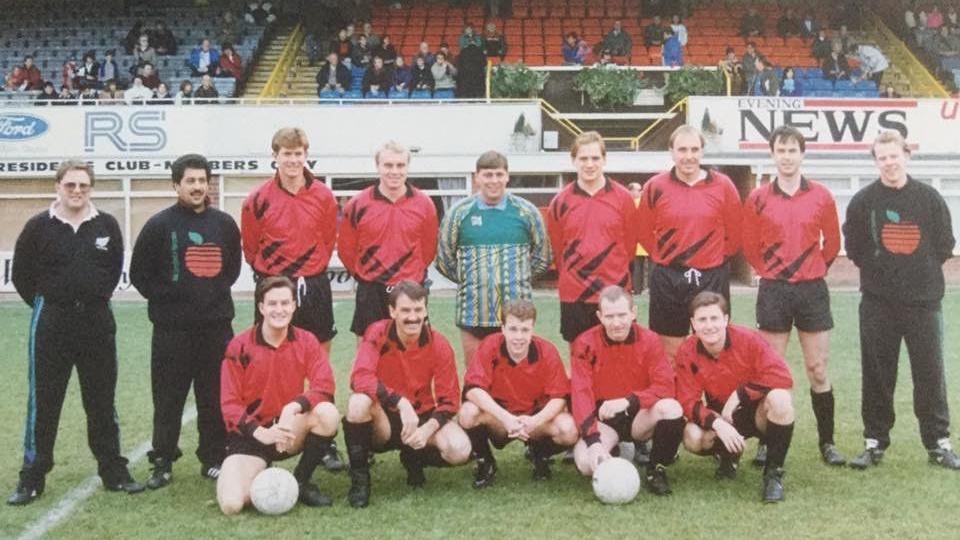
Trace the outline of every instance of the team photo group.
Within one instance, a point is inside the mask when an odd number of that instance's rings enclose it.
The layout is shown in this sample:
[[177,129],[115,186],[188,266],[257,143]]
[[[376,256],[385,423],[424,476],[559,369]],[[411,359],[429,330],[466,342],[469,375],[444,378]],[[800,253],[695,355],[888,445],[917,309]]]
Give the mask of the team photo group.
[[[731,178],[702,164],[705,140],[697,128],[681,125],[668,140],[673,168],[626,187],[605,174],[606,147],[596,131],[580,134],[569,149],[576,179],[560,190],[544,211],[509,190],[508,159],[494,150],[477,157],[472,195],[456,202],[439,217],[433,199],[407,182],[411,152],[398,142],[385,142],[374,155],[378,180],[340,207],[333,192],[305,166],[310,143],[302,128],[281,128],[271,139],[277,174],[254,189],[243,203],[240,223],[211,205],[211,166],[202,154],[181,155],[170,167],[177,202],[151,217],[133,243],[128,279],[148,302],[153,423],[149,478],[134,480],[122,451],[115,402],[118,376],[117,325],[109,302],[124,271],[124,242],[117,220],[92,203],[95,180],[91,164],[65,160],[55,175],[55,202],[27,222],[16,241],[11,278],[20,297],[32,307],[28,342],[29,386],[22,469],[8,505],[27,505],[43,494],[71,372],[77,370],[91,449],[105,490],[130,493],[161,489],[173,482],[184,410],[191,387],[196,401],[200,474],[216,484],[216,500],[223,514],[238,514],[249,504],[255,479],[277,461],[299,457],[292,471],[299,503],[316,508],[335,503],[313,476],[318,468],[349,474],[346,503],[359,509],[377,501],[370,474],[375,454],[397,450],[411,489],[426,485],[425,468],[475,464],[471,487],[482,490],[497,481],[497,452],[515,439],[524,445],[534,481],[549,480],[555,461],[566,460],[589,478],[631,444],[644,489],[661,497],[673,492],[667,471],[684,451],[716,460],[716,479],[734,480],[749,437],[759,441],[753,461],[762,467],[760,501],[785,501],[785,470],[795,427],[794,376],[784,357],[796,327],[823,466],[868,469],[882,463],[894,423],[894,395],[901,342],[907,343],[919,432],[931,465],[960,471],[950,440],[943,344],[944,265],[955,245],[948,205],[937,190],[907,175],[911,148],[897,131],[879,132],[870,149],[879,176],[852,197],[841,225],[834,197],[824,185],[804,175],[805,136],[788,125],[773,130],[768,143],[776,174],[742,200]],[[859,319],[864,450],[848,460],[834,444],[835,400],[828,369],[833,319],[825,276],[841,249],[860,272]],[[329,353],[337,330],[328,266],[334,253],[356,283],[351,331],[357,338],[349,381],[335,381]],[[730,315],[731,261],[741,253],[757,276],[756,330],[735,324]],[[532,282],[555,267],[562,345],[540,337]],[[430,324],[430,265],[456,285],[455,320],[460,336],[443,335]],[[246,263],[254,272],[254,325],[234,334],[232,288]],[[650,293],[646,325],[638,324],[635,297],[645,280]],[[335,403],[336,386],[349,387],[348,399]]]

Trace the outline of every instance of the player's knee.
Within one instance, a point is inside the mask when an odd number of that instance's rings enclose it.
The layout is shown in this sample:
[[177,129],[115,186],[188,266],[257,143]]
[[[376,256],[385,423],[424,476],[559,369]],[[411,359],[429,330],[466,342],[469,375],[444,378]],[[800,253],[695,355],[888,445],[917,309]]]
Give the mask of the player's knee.
[[789,391],[784,389],[774,389],[769,392],[765,399],[768,411],[767,416],[769,420],[782,424],[792,422],[794,418],[794,412],[791,395]]
[[470,441],[465,433],[460,432],[455,435],[446,437],[445,444],[441,452],[445,461],[452,465],[460,465],[465,463],[469,460],[472,450]]
[[315,407],[312,412],[313,417],[311,422],[313,426],[312,431],[320,435],[331,436],[335,434],[340,420],[340,416],[339,412],[334,404],[329,402],[322,402]]
[[241,513],[244,507],[244,499],[242,496],[230,495],[221,495],[218,499],[219,507],[224,515],[235,515]]
[[554,424],[556,431],[554,438],[554,442],[563,446],[573,446],[579,440],[579,434],[575,422],[570,414],[566,413],[560,413],[554,420]]
[[354,393],[349,397],[347,408],[347,421],[354,423],[359,423],[366,422],[371,420],[371,410],[373,403],[372,399],[367,395],[359,393]]
[[808,379],[812,386],[819,387],[827,384],[828,380],[827,369],[826,363],[818,360],[806,366],[806,371]]
[[583,476],[588,477],[592,476],[594,471],[592,465],[587,457],[587,452],[575,452],[575,465],[579,473]]
[[480,412],[479,408],[471,402],[468,401],[463,403],[458,414],[458,421],[461,427],[465,429],[471,429],[477,426],[479,422]]
[[658,401],[654,407],[658,419],[668,420],[672,420],[682,417],[683,412],[679,402],[671,398],[666,398]]
[[705,432],[700,428],[691,422],[688,422],[684,428],[683,437],[683,444],[685,449],[693,453],[701,453],[704,445],[704,438]]

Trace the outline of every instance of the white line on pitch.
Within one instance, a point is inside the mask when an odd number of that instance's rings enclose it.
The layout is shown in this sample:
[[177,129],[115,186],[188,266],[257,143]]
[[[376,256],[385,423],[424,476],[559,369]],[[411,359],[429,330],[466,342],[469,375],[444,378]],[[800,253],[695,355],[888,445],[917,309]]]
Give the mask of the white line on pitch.
[[[64,520],[83,502],[95,493],[102,483],[98,475],[92,475],[61,498],[57,505],[28,526],[17,540],[32,540],[41,538],[48,532]],[[136,448],[128,457],[130,465],[134,465],[145,457],[152,447],[152,443],[149,439]],[[196,419],[197,412],[195,407],[190,407],[182,417],[182,425],[186,425]]]

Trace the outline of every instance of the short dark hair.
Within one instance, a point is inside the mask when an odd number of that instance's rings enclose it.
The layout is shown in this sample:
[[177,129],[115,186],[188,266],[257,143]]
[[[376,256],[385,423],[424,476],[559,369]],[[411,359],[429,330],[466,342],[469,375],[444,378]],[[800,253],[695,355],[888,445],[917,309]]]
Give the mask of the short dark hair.
[[411,300],[415,302],[422,300],[426,301],[429,293],[427,288],[420,284],[410,280],[403,280],[393,287],[388,296],[388,305],[395,308],[399,297],[402,295],[407,297]]
[[296,287],[292,281],[287,276],[269,276],[261,279],[256,285],[254,296],[256,309],[255,310],[255,323],[258,324],[262,323],[263,317],[259,310],[259,306],[263,301],[265,294],[271,290],[279,288],[285,288],[289,290],[293,298],[296,298]]
[[795,127],[788,125],[780,125],[770,134],[769,145],[772,152],[775,144],[777,142],[785,143],[791,140],[795,141],[799,144],[801,152],[805,152],[805,139],[800,131]]
[[705,307],[717,304],[725,315],[730,315],[729,304],[724,296],[718,293],[711,291],[702,291],[694,297],[690,304],[689,313],[691,318],[693,317],[696,310],[702,307]]
[[208,160],[203,155],[195,154],[186,154],[181,156],[174,161],[171,166],[172,182],[179,185],[185,173],[186,169],[204,169],[207,181],[209,181],[211,176],[211,168]]

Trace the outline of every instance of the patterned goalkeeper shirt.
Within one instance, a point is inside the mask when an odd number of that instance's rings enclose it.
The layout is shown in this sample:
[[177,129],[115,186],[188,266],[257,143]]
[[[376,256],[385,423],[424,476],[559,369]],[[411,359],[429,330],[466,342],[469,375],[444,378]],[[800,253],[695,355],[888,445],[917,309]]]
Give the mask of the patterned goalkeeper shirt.
[[505,300],[532,297],[532,278],[548,269],[552,254],[543,219],[539,209],[531,203],[515,195],[507,194],[499,204],[490,207],[477,195],[458,201],[446,214],[441,224],[436,267],[442,274],[458,284],[456,324],[462,327],[500,327],[498,316],[500,307]]

